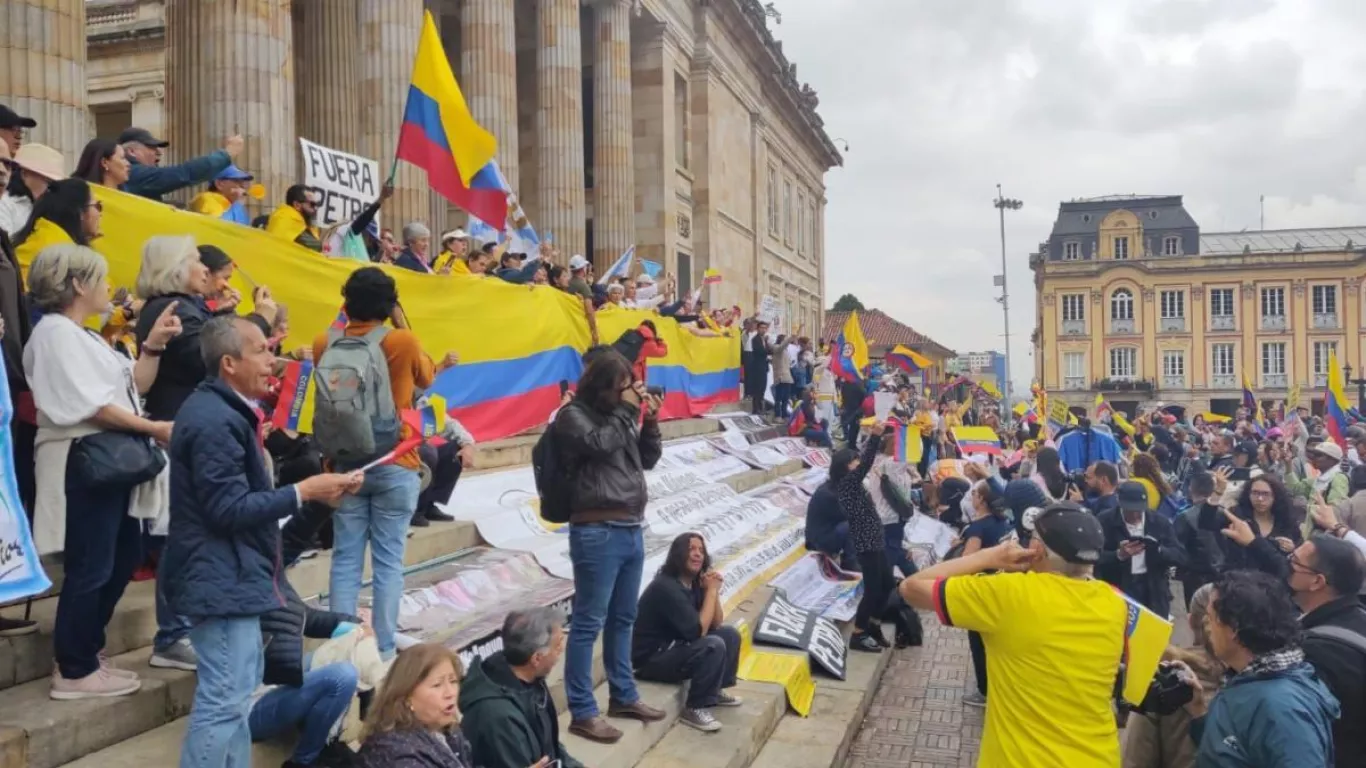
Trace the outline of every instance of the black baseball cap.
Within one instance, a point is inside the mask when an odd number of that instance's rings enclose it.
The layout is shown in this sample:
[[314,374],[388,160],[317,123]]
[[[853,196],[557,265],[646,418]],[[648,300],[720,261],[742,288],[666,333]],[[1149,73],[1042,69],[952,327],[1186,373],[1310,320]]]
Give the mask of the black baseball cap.
[[1104,535],[1100,522],[1091,512],[1073,502],[1057,502],[1046,508],[1033,519],[1034,532],[1043,542],[1047,548],[1071,564],[1094,564],[1098,562],[1104,543]]
[[19,115],[8,106],[0,104],[0,128],[5,128],[7,129],[19,127],[28,128],[33,128],[37,126],[37,121],[30,117]]
[[1145,511],[1148,507],[1147,490],[1144,485],[1135,481],[1127,481],[1120,484],[1116,492],[1119,508],[1123,511]]
[[145,129],[136,127],[130,127],[122,131],[117,140],[119,144],[123,144],[131,142],[136,142],[152,148],[163,148],[169,146],[169,142],[154,137],[151,132]]

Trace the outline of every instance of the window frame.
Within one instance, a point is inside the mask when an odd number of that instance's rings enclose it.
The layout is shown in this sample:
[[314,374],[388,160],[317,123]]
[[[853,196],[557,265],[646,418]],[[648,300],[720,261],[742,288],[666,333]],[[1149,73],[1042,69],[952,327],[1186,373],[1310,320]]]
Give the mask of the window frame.
[[[1184,379],[1186,375],[1186,358],[1184,350],[1169,350],[1162,350],[1162,373],[1164,377],[1179,377]],[[1170,371],[1168,363],[1173,360],[1179,363],[1179,370],[1175,372]]]
[[[1285,289],[1283,286],[1267,286],[1260,289],[1259,301],[1262,317],[1286,317]],[[1275,303],[1279,305],[1279,312],[1273,313],[1268,311],[1268,298],[1275,296],[1276,300]]]
[[[1210,351],[1211,376],[1236,376],[1236,344],[1228,342],[1211,343]],[[1227,370],[1220,370],[1221,352],[1227,350],[1226,358]]]
[[[1081,378],[1085,379],[1087,377],[1086,358],[1086,353],[1079,351],[1068,351],[1063,353],[1063,366],[1064,378]],[[1079,372],[1074,373],[1071,368],[1071,362],[1075,360],[1079,361]]]
[[[1209,288],[1210,302],[1210,314],[1211,318],[1218,317],[1234,317],[1236,309],[1235,296],[1235,290],[1232,288]],[[1227,313],[1220,313],[1216,311],[1218,304],[1223,303],[1217,297],[1221,297],[1227,295]]]
[[[1133,321],[1135,315],[1133,292],[1124,286],[1113,290],[1110,295],[1110,321]],[[1117,302],[1122,292],[1124,296],[1123,305],[1127,307],[1127,316],[1119,316],[1116,310],[1119,305]]]
[[1162,246],[1163,250],[1162,252],[1164,256],[1177,256],[1181,255],[1181,240],[1180,236],[1173,235],[1163,236]]
[[[1338,309],[1337,286],[1333,284],[1317,284],[1311,286],[1311,315],[1337,315]],[[1323,309],[1319,307],[1322,298]]]
[[[1262,376],[1287,375],[1286,342],[1261,342],[1260,365]],[[1269,370],[1269,363],[1276,362],[1276,356],[1270,355],[1270,351],[1279,348],[1279,370]]]
[[[1129,380],[1136,379],[1138,374],[1138,349],[1133,346],[1115,346],[1110,348],[1108,364],[1109,378],[1117,380]],[[1115,362],[1122,360],[1127,353],[1130,373],[1119,373]]]
[[[1061,295],[1061,318],[1063,322],[1085,322],[1086,317],[1086,303],[1087,295],[1084,293],[1065,293]],[[1068,317],[1068,310],[1069,304],[1075,304],[1077,317]]]
[[1114,260],[1130,260],[1130,237],[1126,235],[1117,235],[1112,237],[1112,256]]
[[1322,348],[1325,353],[1337,354],[1338,340],[1314,340],[1311,347],[1311,363],[1313,367],[1313,375],[1329,375],[1328,364],[1331,358],[1330,354],[1319,355]]
[[[1159,297],[1160,319],[1185,319],[1185,291],[1180,289],[1173,289],[1171,290],[1160,290]],[[1177,314],[1168,314],[1168,298],[1172,297],[1173,303],[1177,305],[1175,308],[1178,312]]]
[[1074,240],[1063,242],[1063,250],[1062,259],[1065,261],[1074,261],[1081,260],[1081,242]]

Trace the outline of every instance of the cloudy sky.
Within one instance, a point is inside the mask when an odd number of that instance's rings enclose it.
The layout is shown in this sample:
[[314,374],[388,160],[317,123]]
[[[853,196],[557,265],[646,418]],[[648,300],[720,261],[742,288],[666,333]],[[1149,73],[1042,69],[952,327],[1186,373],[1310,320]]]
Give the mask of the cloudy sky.
[[828,302],[848,291],[960,352],[1002,347],[1002,316],[991,278],[1002,266],[994,184],[1026,205],[1007,216],[1007,267],[1011,296],[1012,370],[1017,389],[1027,385],[1034,366],[1027,339],[1034,325],[1034,294],[1027,258],[1047,236],[1061,200],[1109,194],[1180,194],[1204,232],[1258,227],[1258,196],[1265,193],[1267,229],[1366,224],[1366,45],[1366,0],[776,0],[783,22],[772,26],[802,78],[818,90],[827,130],[850,144],[845,167],[827,175],[826,264]]

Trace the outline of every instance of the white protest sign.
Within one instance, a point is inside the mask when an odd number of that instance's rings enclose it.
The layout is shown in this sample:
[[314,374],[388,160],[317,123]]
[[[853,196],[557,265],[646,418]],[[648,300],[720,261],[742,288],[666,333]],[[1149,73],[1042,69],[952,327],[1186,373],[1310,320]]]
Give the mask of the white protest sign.
[[874,393],[874,406],[875,416],[879,422],[885,422],[888,418],[892,409],[897,401],[897,394],[893,392],[883,392],[879,391]]
[[769,295],[764,295],[761,299],[759,310],[757,314],[758,319],[770,324],[770,331],[776,332],[782,328],[782,312],[777,298]]
[[323,197],[318,207],[316,223],[325,227],[354,219],[371,203],[378,199],[383,182],[377,161],[326,147],[300,138],[303,159],[304,183],[322,192]]

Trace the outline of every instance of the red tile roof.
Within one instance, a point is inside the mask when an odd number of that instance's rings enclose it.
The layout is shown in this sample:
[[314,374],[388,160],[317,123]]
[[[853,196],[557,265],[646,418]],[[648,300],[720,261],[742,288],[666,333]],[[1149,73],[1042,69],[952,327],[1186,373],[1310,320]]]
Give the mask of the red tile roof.
[[[955,357],[955,352],[877,309],[871,309],[859,312],[859,322],[865,338],[869,341],[870,357],[879,358],[898,344],[904,345],[918,352],[940,358]],[[822,333],[822,339],[830,340],[838,336],[847,320],[849,312],[829,310],[825,312]]]

